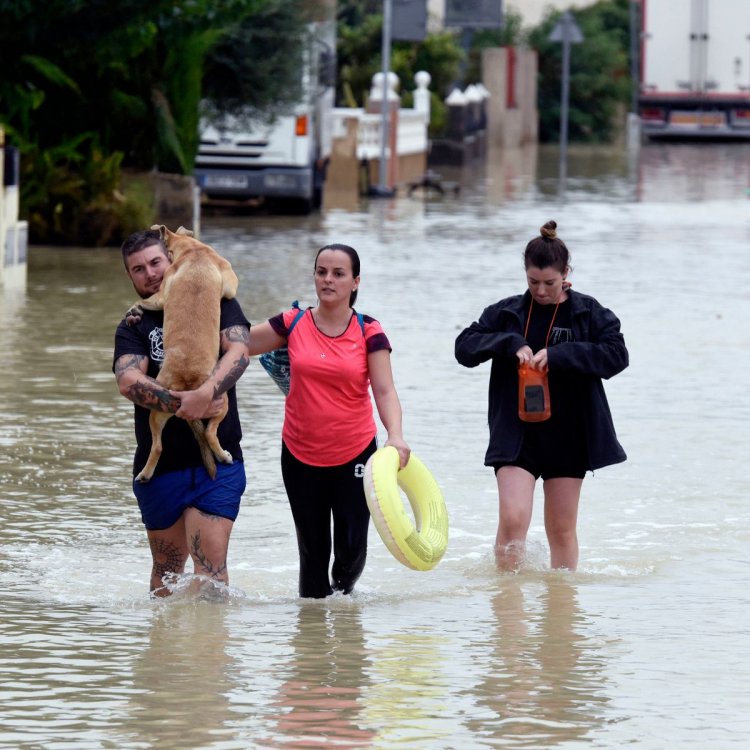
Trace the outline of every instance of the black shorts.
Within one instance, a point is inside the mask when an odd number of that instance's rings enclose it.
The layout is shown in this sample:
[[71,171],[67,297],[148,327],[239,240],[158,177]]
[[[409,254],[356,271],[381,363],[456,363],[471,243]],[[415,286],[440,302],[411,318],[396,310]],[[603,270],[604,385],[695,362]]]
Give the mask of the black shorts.
[[493,463],[495,473],[504,466],[517,466],[529,472],[535,479],[574,478],[584,478],[588,464],[586,447],[583,440],[570,435],[566,436],[555,435],[553,431],[545,429],[546,425],[525,425],[524,436],[520,452],[516,459],[510,461]]

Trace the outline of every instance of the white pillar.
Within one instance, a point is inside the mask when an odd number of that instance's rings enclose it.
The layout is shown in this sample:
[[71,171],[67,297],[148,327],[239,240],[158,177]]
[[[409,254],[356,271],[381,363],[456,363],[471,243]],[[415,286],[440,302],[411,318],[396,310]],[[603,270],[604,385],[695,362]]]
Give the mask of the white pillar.
[[414,92],[414,109],[424,114],[426,123],[429,124],[431,113],[431,103],[430,99],[431,95],[428,87],[431,81],[431,77],[429,73],[425,71],[418,71],[414,77],[417,87]]

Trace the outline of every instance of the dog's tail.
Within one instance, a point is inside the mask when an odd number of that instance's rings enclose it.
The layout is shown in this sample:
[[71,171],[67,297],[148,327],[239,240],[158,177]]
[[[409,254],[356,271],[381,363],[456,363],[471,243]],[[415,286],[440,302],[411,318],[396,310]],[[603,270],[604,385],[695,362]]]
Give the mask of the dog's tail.
[[200,420],[191,420],[189,424],[198,443],[204,465],[211,479],[215,479],[216,473],[216,463],[215,458],[205,436],[205,427]]

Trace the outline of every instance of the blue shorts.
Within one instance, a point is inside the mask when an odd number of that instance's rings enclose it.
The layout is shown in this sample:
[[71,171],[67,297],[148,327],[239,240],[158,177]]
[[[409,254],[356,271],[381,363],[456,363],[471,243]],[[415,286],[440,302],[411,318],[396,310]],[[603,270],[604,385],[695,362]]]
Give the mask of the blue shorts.
[[185,510],[191,507],[205,513],[222,517],[234,521],[238,515],[241,498],[246,486],[244,463],[239,460],[231,464],[217,464],[216,478],[212,480],[203,466],[170,472],[154,477],[147,483],[133,482],[133,490],[139,506],[143,523],[148,530],[162,530],[170,528],[179,520]]

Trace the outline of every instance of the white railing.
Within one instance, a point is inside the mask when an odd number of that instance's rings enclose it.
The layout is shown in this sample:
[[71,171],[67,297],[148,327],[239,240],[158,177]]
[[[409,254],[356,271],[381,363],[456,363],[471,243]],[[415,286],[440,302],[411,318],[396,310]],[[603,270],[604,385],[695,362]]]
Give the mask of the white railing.
[[[428,85],[431,77],[421,70],[415,77],[417,89],[414,93],[415,108],[399,108],[397,116],[396,147],[397,155],[401,156],[426,152],[428,148],[428,130],[430,115]],[[357,120],[356,156],[358,160],[377,160],[381,154],[382,114],[369,112],[361,108],[334,108],[333,113],[332,134],[334,138],[342,138],[347,136],[347,120],[353,119]],[[373,79],[373,87],[370,94],[371,101],[378,101],[382,99],[382,73],[377,73]],[[398,84],[398,78],[392,72],[389,76],[388,100],[392,102],[399,98],[395,90]],[[390,144],[386,143],[386,157],[390,158]]]
[[398,154],[403,155],[426,152],[428,148],[428,138],[427,127],[429,123],[425,121],[423,113],[413,109],[401,109],[399,112],[397,134]]
[[[381,152],[381,144],[382,116],[378,113],[370,113],[362,112],[358,118],[357,143],[356,153],[359,160],[370,160],[378,158]],[[386,156],[390,159],[390,144],[386,142]]]
[[[0,288],[24,291],[26,284],[28,233],[28,223],[24,220],[19,220],[20,189],[18,183],[19,164],[17,150],[9,151],[7,161],[5,157],[4,132],[0,127]],[[10,304],[11,296],[5,296],[5,304]],[[4,164],[9,166],[9,172],[4,174]]]

